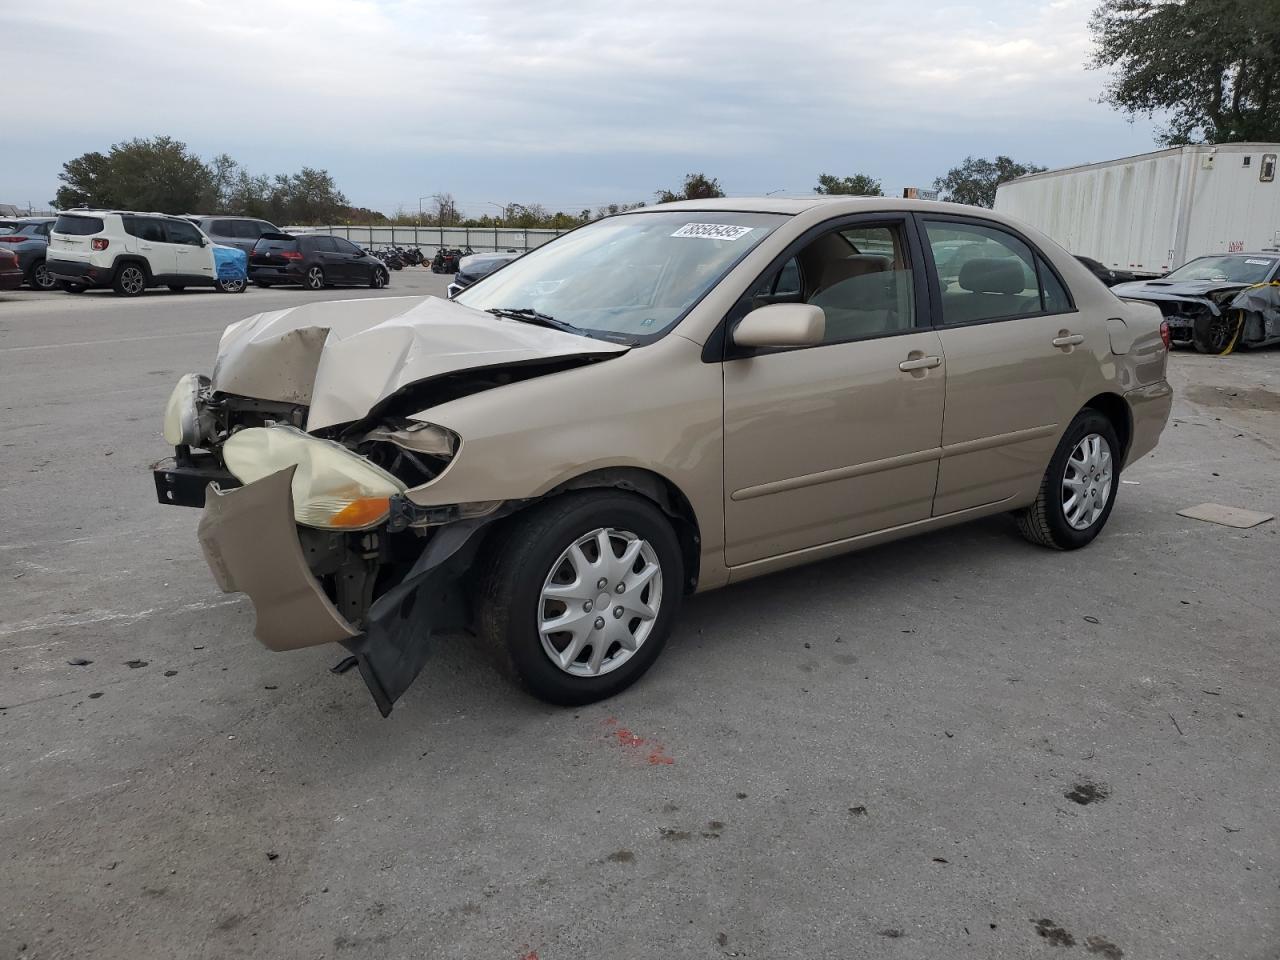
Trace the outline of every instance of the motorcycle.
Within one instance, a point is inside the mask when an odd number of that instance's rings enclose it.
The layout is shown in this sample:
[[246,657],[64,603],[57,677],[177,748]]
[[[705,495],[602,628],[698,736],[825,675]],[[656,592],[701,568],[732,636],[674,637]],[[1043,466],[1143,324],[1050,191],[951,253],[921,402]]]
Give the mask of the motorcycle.
[[457,273],[460,261],[464,257],[470,255],[474,252],[469,245],[465,250],[458,248],[440,248],[431,262],[432,273]]

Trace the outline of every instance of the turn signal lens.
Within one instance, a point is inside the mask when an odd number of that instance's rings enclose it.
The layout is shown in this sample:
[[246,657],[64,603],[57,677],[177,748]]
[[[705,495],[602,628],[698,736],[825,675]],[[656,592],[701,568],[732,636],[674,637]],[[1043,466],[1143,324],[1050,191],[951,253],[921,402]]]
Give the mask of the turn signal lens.
[[1167,321],[1162,321],[1160,327],[1160,335],[1165,348],[1167,350],[1171,349],[1171,335],[1169,325]]
[[338,443],[312,436],[291,426],[276,425],[269,427],[242,429],[224,443],[222,450],[226,466],[237,479],[248,484],[292,466],[296,468],[291,485],[295,522],[305,526],[329,529],[357,530],[370,528],[382,522],[390,513],[390,498],[406,491],[405,485],[394,476]]
[[343,529],[362,529],[376,524],[390,513],[390,499],[385,497],[354,499],[330,518],[328,526]]

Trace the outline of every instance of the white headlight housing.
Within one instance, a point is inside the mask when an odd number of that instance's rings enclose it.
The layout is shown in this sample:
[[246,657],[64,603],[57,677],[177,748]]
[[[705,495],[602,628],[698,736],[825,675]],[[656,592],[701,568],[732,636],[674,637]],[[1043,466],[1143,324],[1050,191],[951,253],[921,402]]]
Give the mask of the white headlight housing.
[[203,440],[199,417],[199,399],[210,387],[209,377],[189,372],[180,379],[171,394],[165,409],[163,425],[163,436],[170,445],[200,446]]
[[343,530],[366,530],[383,522],[390,512],[390,498],[407,490],[396,477],[337,443],[312,436],[291,426],[275,425],[268,427],[243,429],[232,435],[222,446],[224,462],[232,474],[244,484],[251,483],[291,466],[297,466],[291,484],[296,522],[304,526]]

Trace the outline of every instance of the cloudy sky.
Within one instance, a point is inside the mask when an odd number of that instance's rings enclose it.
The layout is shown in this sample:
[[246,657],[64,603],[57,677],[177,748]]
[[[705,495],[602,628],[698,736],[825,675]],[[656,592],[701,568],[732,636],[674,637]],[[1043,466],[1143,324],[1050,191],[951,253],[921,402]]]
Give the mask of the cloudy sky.
[[1086,22],[1095,0],[826,0],[454,0],[121,0],[8,0],[0,5],[0,35],[11,54],[0,88],[0,201],[45,204],[54,194],[62,161],[131,137],[172,134],[206,157],[225,150],[253,172],[293,171],[304,164],[328,168],[353,203],[385,210],[416,209],[419,196],[447,190],[478,215],[488,202],[535,202],[563,210],[644,199],[695,169],[717,177],[729,194],[809,193],[818,173],[871,173],[891,192],[930,181],[967,155],[1006,154],[1052,166],[1112,158],[1152,148],[1152,124],[1130,123],[1096,100],[1105,77],[1084,67],[1089,48]]

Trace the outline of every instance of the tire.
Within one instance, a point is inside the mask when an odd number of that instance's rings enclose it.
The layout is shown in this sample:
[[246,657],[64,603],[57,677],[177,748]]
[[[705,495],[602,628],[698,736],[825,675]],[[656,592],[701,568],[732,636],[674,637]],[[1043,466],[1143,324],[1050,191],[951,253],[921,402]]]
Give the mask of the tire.
[[186,288],[185,285],[168,285],[169,290],[176,293],[185,291]]
[[385,287],[388,282],[388,276],[386,271],[381,268],[373,268],[370,273],[369,288],[379,289]]
[[1206,312],[1196,317],[1192,329],[1194,347],[1198,353],[1212,355],[1222,355],[1228,353],[1233,347],[1242,319],[1224,314],[1216,317]]
[[57,285],[63,292],[72,293],[83,293],[87,289],[84,285],[72,283],[71,281],[60,280]]
[[[1121,449],[1112,422],[1096,409],[1084,408],[1072,421],[1059,443],[1042,480],[1036,500],[1030,507],[1015,514],[1019,531],[1030,542],[1058,550],[1078,549],[1090,543],[1101,531],[1110,516],[1119,486]],[[1090,460],[1090,446],[1094,446],[1098,453]]]
[[120,266],[117,270],[112,285],[114,290],[119,296],[136,297],[144,293],[148,284],[148,280],[145,269],[138,262],[128,261]]
[[51,290],[57,286],[57,282],[48,271],[44,260],[38,260],[31,266],[28,277],[28,282],[33,290]]
[[[535,697],[559,705],[582,705],[612,696],[639,679],[659,656],[676,618],[683,593],[684,575],[681,549],[670,522],[652,503],[638,496],[617,492],[592,491],[563,495],[528,510],[491,545],[476,602],[478,633],[492,648],[501,667]],[[543,631],[543,624],[571,614],[576,631]],[[613,554],[613,564],[601,563],[600,536],[603,532]],[[656,615],[650,619],[627,614],[656,603]],[[626,573],[620,563],[624,550],[639,551]],[[633,588],[620,594],[610,576],[632,581]],[[636,565],[645,571],[655,564],[659,571],[644,580],[635,576]],[[563,666],[551,659],[572,656],[570,647],[576,643],[577,657]],[[584,567],[579,569],[569,555],[575,544]],[[626,650],[615,638],[626,635],[635,647]],[[565,600],[547,598],[544,589],[565,594]]]

